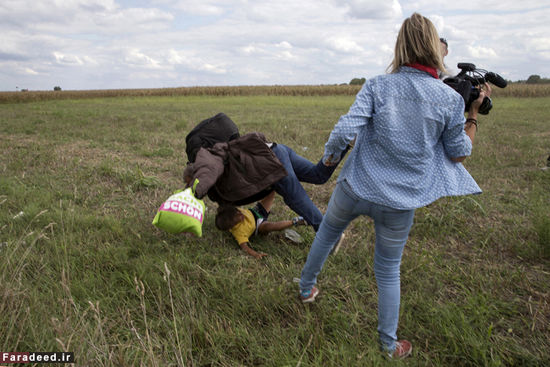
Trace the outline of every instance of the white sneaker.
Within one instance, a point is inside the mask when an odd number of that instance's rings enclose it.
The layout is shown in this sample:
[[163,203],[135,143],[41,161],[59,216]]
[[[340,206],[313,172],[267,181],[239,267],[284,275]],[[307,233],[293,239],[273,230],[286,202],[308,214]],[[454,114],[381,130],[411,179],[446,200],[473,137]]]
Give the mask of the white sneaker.
[[284,230],[284,234],[286,238],[295,243],[302,243],[303,241],[303,239],[298,232],[288,228]]

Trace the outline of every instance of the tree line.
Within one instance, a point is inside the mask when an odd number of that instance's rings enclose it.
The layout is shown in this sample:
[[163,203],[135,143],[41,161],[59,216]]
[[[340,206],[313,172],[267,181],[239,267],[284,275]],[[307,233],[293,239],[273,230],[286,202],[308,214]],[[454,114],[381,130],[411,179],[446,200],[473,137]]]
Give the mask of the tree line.
[[539,75],[530,75],[528,79],[525,82],[528,84],[543,84],[550,83],[550,79],[548,78],[541,78],[541,76]]

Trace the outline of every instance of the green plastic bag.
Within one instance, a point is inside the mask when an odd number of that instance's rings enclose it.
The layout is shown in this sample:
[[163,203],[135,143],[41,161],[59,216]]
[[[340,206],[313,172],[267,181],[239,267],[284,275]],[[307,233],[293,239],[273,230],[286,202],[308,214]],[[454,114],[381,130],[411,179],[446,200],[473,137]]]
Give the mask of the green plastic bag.
[[154,218],[152,224],[161,229],[173,234],[186,233],[191,233],[199,237],[202,237],[202,227],[205,211],[205,205],[203,200],[197,199],[194,194],[195,188],[199,181],[196,179],[192,188],[190,187],[184,190],[177,191],[162,204]]

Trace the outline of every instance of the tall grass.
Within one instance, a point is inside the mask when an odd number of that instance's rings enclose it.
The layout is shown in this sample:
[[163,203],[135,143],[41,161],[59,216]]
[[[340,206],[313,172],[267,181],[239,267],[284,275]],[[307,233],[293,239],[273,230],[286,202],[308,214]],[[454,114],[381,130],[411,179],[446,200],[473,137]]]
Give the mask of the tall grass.
[[[168,235],[150,225],[157,208],[171,192],[181,187],[185,134],[198,122],[223,110],[239,125],[241,132],[260,131],[272,140],[285,143],[309,159],[317,161],[332,127],[353,101],[353,95],[317,96],[181,96],[74,99],[2,104],[0,115],[0,322],[2,351],[73,351],[78,366],[341,366],[390,365],[377,350],[377,290],[373,272],[373,225],[364,217],[349,226],[343,250],[329,259],[319,279],[321,294],[315,303],[305,307],[297,299],[297,287],[292,278],[299,276],[314,234],[310,228],[298,228],[305,242],[297,245],[280,233],[254,239],[251,246],[270,255],[260,262],[244,255],[227,234],[216,231],[213,222],[214,205],[209,200],[203,238]],[[481,117],[473,156],[464,163],[485,192],[479,196],[442,199],[418,211],[402,264],[402,304],[399,335],[412,341],[415,353],[405,364],[427,366],[544,366],[550,364],[549,234],[550,170],[543,170],[549,153],[547,97],[519,99],[495,96],[493,111]],[[334,177],[324,186],[305,185],[313,200],[324,210],[336,181]],[[290,219],[294,214],[277,198],[272,215],[273,219]]]
[[[342,85],[317,85],[273,86],[224,86],[202,87],[161,88],[147,89],[129,89],[95,90],[46,91],[0,92],[0,103],[32,102],[50,100],[58,100],[92,98],[129,97],[183,96],[310,96],[355,95],[361,87],[356,85],[340,84]],[[550,97],[550,84],[537,84],[511,83],[504,89],[493,87],[493,94],[497,97]]]
[[523,98],[542,97],[546,97],[550,96],[550,84],[536,84],[516,83],[512,83],[503,88],[492,87],[493,91],[495,97],[518,97]]
[[0,92],[0,103],[29,102],[56,99],[104,98],[109,97],[182,96],[256,96],[260,95],[275,96],[320,96],[343,95],[355,95],[361,86],[343,84],[341,85],[305,85],[283,86],[276,85],[270,86],[223,86],[201,87],[162,88],[144,89],[129,89],[95,90],[53,91]]

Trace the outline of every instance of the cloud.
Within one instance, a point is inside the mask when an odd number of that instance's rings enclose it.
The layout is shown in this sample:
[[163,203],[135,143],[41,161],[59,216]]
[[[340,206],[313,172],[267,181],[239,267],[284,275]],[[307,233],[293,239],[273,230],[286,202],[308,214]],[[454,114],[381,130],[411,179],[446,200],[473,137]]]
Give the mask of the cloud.
[[218,74],[224,74],[227,72],[224,68],[219,66],[206,63],[196,69],[199,70],[203,70],[211,73]]
[[252,57],[257,57],[265,59],[271,59],[284,60],[288,61],[296,58],[296,57],[293,53],[293,47],[288,41],[283,41],[278,43],[255,43],[240,47],[240,52],[243,56]]
[[132,48],[125,51],[124,61],[131,66],[139,66],[149,68],[159,68],[159,62],[139,50],[139,49]]
[[199,1],[193,0],[181,0],[176,2],[172,6],[177,9],[181,10],[186,13],[194,15],[209,16],[218,16],[222,15],[225,11],[224,5],[222,6],[220,1],[203,0]]
[[358,45],[355,41],[349,38],[344,36],[338,37],[331,37],[327,39],[327,43],[332,50],[340,52],[349,53],[360,53],[364,51],[362,47]]
[[542,58],[546,60],[550,60],[550,36],[545,36],[535,35],[527,41],[527,49],[535,50],[534,54],[538,55]]
[[172,49],[162,57],[160,63],[165,66],[169,66],[172,70],[179,69],[189,71],[202,71],[211,74],[217,74],[219,75],[228,73],[226,69],[222,63],[213,63],[205,60],[191,52],[179,51]]
[[102,13],[94,13],[92,19],[94,23],[89,25],[96,31],[99,27],[104,33],[115,30],[123,34],[148,31],[157,31],[168,28],[169,24],[173,21],[174,16],[169,13],[156,9],[134,8],[123,9],[112,12]]
[[398,0],[385,1],[369,0],[335,0],[335,3],[339,5],[347,8],[347,14],[351,17],[361,19],[374,19],[378,20],[383,19],[394,19],[402,16],[402,9]]
[[53,54],[57,63],[61,64],[72,65],[80,65],[84,64],[82,60],[77,56],[72,55],[68,55],[57,52],[54,52]]
[[26,74],[33,75],[39,75],[39,73],[29,68],[25,68],[24,71]]
[[89,33],[111,36],[115,35],[149,31],[156,29],[166,29],[173,18],[172,14],[155,8],[124,8],[118,5],[112,0],[42,0],[38,1],[20,0],[4,0],[0,6],[0,18],[9,19],[15,29],[32,33],[54,33],[71,35]]
[[547,21],[550,16],[550,5],[541,5],[540,0],[526,0],[520,3],[510,0],[486,0],[481,10],[477,2],[466,0],[458,3],[439,0],[393,1],[341,0],[275,0],[157,0],[134,2],[127,0],[5,0],[0,3],[2,41],[0,47],[0,90],[10,90],[15,85],[31,89],[51,89],[53,85],[61,85],[65,89],[148,87],[192,85],[291,84],[325,84],[346,82],[355,77],[370,77],[383,73],[391,60],[396,36],[403,19],[416,11],[430,18],[440,34],[448,39],[450,52],[445,62],[452,66],[459,62],[471,62],[514,79],[525,79],[531,73],[546,76],[550,50]]
[[447,0],[426,0],[402,1],[403,7],[417,11],[423,15],[434,13],[458,13],[475,15],[476,14],[483,15],[501,12],[508,13],[520,12],[547,7],[547,5],[542,5],[542,1],[538,0],[525,0],[520,2],[511,0],[485,0],[482,4],[476,0],[449,1]]
[[480,59],[495,58],[498,56],[494,49],[478,46],[468,46],[467,48],[468,54],[471,58],[476,59]]

